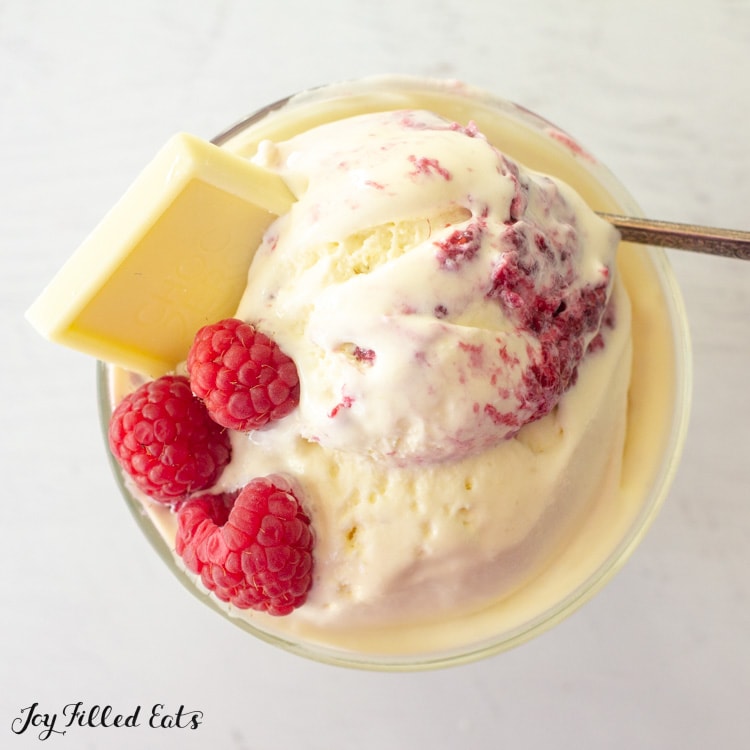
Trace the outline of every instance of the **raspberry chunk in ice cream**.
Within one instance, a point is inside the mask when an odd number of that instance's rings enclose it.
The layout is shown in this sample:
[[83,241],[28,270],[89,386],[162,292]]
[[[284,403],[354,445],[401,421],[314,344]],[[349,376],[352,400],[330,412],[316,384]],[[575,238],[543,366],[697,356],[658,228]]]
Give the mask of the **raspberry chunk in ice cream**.
[[195,492],[204,490],[214,484],[231,457],[231,447],[227,431],[210,418],[204,405],[192,393],[186,377],[169,375],[146,383],[124,398],[115,409],[109,422],[108,435],[110,449],[121,467],[129,474],[140,489],[157,501],[169,503]]
[[193,392],[204,401],[212,418],[221,425],[239,431],[250,431],[289,414],[299,402],[299,380],[295,364],[274,341],[251,325],[238,319],[230,318],[204,327],[198,331],[188,355],[187,366]]
[[175,548],[188,569],[200,576],[204,585],[220,599],[242,609],[255,609],[279,616],[286,615],[304,603],[312,583],[312,558],[313,538],[309,521],[290,482],[279,474],[251,480],[238,494],[204,495],[189,500],[178,508],[178,527]]
[[441,267],[450,270],[459,270],[462,264],[473,259],[481,248],[484,221],[481,219],[468,224],[465,228],[453,231],[450,236],[435,243],[438,249],[437,258]]
[[[486,297],[498,301],[508,319],[539,344],[529,354],[529,361],[516,388],[516,396],[530,423],[551,411],[563,393],[576,382],[578,367],[593,336],[597,334],[607,304],[610,273],[606,266],[600,267],[598,279],[585,284],[579,282],[572,260],[577,252],[577,239],[573,221],[565,230],[546,233],[525,221],[520,221],[509,227],[503,241],[508,248],[493,271],[491,285]],[[507,413],[502,423],[514,426],[512,413]],[[492,405],[488,404],[484,411],[490,415]],[[559,196],[552,192],[553,200],[560,202]],[[497,421],[497,413],[491,415]]]

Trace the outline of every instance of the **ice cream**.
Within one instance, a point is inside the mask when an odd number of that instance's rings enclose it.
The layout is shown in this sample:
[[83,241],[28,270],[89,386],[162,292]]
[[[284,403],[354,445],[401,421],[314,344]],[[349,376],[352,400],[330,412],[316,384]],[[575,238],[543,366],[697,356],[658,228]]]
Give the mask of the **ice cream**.
[[299,365],[304,391],[298,422],[301,436],[326,448],[356,452],[372,458],[404,464],[457,460],[513,436],[523,425],[549,412],[574,378],[579,360],[598,331],[610,289],[610,273],[618,240],[616,231],[592,212],[566,185],[529,173],[491,146],[480,134],[424,112],[400,111],[355,117],[319,127],[279,146],[265,142],[258,157],[269,169],[277,166],[299,198],[292,210],[275,225],[258,252],[238,316],[268,329]]
[[623,445],[630,364],[629,301],[618,285],[609,304],[618,234],[564,184],[526,170],[492,146],[472,125],[459,126],[427,111],[402,110],[358,116],[323,125],[282,143],[263,142],[254,160],[281,173],[298,199],[291,211],[271,226],[249,270],[248,285],[236,315],[271,336],[294,361],[300,376],[300,406],[274,425],[235,438],[233,459],[218,482],[221,490],[235,489],[257,474],[288,474],[300,481],[316,538],[316,575],[306,604],[291,616],[335,628],[436,619],[485,605],[520,585],[550,559],[593,499],[615,493]]
[[252,160],[281,174],[297,198],[290,211],[270,226],[251,266],[246,290],[235,316],[269,335],[295,363],[300,381],[300,403],[288,416],[260,429],[232,434],[232,459],[211,491],[233,492],[258,475],[292,476],[299,485],[315,536],[315,573],[306,603],[287,617],[332,630],[435,621],[481,608],[511,593],[547,564],[592,504],[616,495],[624,441],[631,344],[628,300],[613,272],[618,235],[564,183],[526,169],[492,146],[473,124],[460,125],[422,110],[396,110],[353,117],[317,127],[280,144],[264,140]]
[[[592,208],[592,200],[612,203],[605,189],[576,163],[591,158],[535,123],[529,130],[462,85],[385,80],[308,101],[304,96],[229,134],[223,146],[266,173],[279,175],[294,198],[290,209],[268,226],[247,273],[247,285],[232,319],[199,335],[203,360],[192,351],[166,384],[185,393],[186,382],[224,428],[221,444],[190,468],[190,497],[149,469],[146,483],[124,476],[125,491],[145,513],[144,527],[165,555],[216,606],[263,637],[323,658],[365,663],[389,653],[397,663],[429,662],[506,645],[556,619],[611,572],[653,513],[652,486],[661,492],[666,481],[660,457],[668,443],[674,376],[669,321],[658,280],[642,255],[616,259],[618,235]],[[274,504],[269,481],[293,498],[289,534],[305,542],[295,574],[302,588],[267,612],[257,611],[246,591],[254,585],[240,557],[252,523],[245,518],[246,489],[255,486],[266,509]],[[269,416],[242,424],[212,410],[213,345],[231,334],[261,342],[263,362],[278,368],[263,387]],[[104,383],[105,414],[151,377],[112,366]],[[135,472],[145,427],[131,432]],[[118,415],[116,443],[125,442],[126,418]],[[237,579],[243,578],[244,593],[224,603]],[[231,381],[247,363],[232,354]],[[147,439],[170,432],[153,422]],[[576,189],[548,172],[572,177]],[[645,388],[644,361],[654,368]]]

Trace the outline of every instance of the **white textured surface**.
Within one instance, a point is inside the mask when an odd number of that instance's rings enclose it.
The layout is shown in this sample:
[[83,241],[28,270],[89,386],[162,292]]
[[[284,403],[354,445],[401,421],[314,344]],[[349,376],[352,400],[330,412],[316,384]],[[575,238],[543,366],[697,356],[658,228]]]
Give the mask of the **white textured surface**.
[[200,606],[176,584],[143,539],[114,491],[97,425],[92,362],[36,338],[21,316],[31,300],[165,140],[178,129],[208,137],[268,101],[316,83],[374,73],[400,72],[462,78],[526,105],[567,129],[614,170],[651,216],[750,228],[750,84],[750,3],[746,0],[603,0],[504,2],[497,0],[259,2],[178,0],[113,2],[7,0],[0,4],[0,85],[2,369],[2,521],[0,743],[3,747],[37,747],[37,736],[11,734],[11,720],[36,700],[41,711],[60,711],[66,703],[111,704],[119,713],[160,702],[204,711],[199,730],[72,728],[49,743],[74,748],[416,748],[745,748],[750,731],[746,701],[750,691],[750,424],[750,264],[670,253],[687,305],[694,341],[695,379],[693,417],[683,464],[664,510],[632,560],[607,588],[573,617],[539,639],[489,661],[441,672],[412,675],[358,673],[311,663],[252,640]]

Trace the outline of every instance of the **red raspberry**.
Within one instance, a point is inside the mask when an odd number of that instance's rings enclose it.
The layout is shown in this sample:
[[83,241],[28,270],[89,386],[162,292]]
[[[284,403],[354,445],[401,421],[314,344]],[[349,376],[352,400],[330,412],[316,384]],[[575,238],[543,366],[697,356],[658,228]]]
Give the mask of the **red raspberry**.
[[192,394],[187,377],[169,375],[146,383],[124,398],[112,413],[108,432],[109,446],[120,466],[131,476],[138,487],[154,499],[166,504],[213,485],[231,457],[231,445],[226,430],[211,420],[204,405]]
[[268,337],[249,324],[236,319],[228,319],[200,328],[188,353],[187,366],[193,391],[199,398],[203,399],[212,418],[221,425],[238,431],[250,431],[289,414],[299,402],[299,380],[295,363]]
[[312,555],[313,539],[309,519],[303,510],[290,482],[279,474],[252,480],[239,493],[231,506],[232,495],[203,495],[187,501],[177,509],[178,526],[175,548],[189,570],[200,575],[203,584],[220,599],[242,609],[256,609],[277,616],[286,615],[304,603],[312,583]]

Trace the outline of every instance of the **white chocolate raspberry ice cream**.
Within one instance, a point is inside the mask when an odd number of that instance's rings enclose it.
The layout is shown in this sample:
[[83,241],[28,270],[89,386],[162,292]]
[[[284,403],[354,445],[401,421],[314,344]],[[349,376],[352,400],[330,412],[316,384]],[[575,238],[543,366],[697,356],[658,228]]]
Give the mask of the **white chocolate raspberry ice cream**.
[[299,199],[288,215],[278,222],[258,252],[239,315],[268,330],[297,363],[305,390],[298,419],[301,436],[324,446],[400,463],[432,463],[473,454],[515,434],[525,424],[548,413],[575,378],[578,363],[598,331],[609,293],[609,275],[618,238],[611,226],[597,217],[566,186],[522,170],[475,132],[423,112],[391,112],[338,121],[277,146],[265,143],[259,158],[269,169],[277,166]]
[[550,561],[594,501],[614,496],[619,479],[630,368],[629,302],[613,271],[618,234],[563,183],[523,168],[494,148],[471,123],[459,126],[423,110],[399,110],[350,118],[317,127],[282,143],[263,142],[253,160],[283,175],[298,201],[270,227],[251,267],[247,289],[236,315],[271,336],[296,364],[300,379],[300,403],[291,415],[258,431],[232,435],[233,456],[216,489],[233,490],[260,474],[291,474],[302,488],[315,536],[315,578],[306,603],[277,626],[335,630],[428,621],[480,608],[515,590]]
[[347,665],[398,668],[456,663],[513,645],[551,625],[582,603],[620,567],[653,517],[673,476],[685,431],[689,365],[684,313],[665,260],[625,243],[616,260],[620,235],[594,212],[638,213],[631,198],[606,170],[566,135],[531,113],[464,84],[393,76],[329,85],[271,105],[209,142],[183,132],[170,139],[29,309],[27,317],[43,336],[98,358],[101,413],[120,490],[144,532],[178,578],[244,629],[299,653]]

